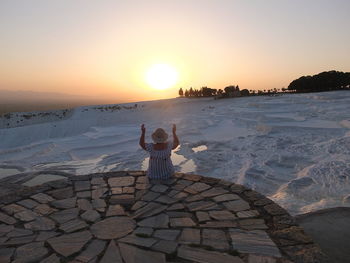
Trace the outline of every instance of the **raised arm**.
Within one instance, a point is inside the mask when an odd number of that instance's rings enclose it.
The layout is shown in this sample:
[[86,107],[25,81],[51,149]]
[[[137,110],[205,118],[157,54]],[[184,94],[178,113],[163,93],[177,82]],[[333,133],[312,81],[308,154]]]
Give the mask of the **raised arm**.
[[146,130],[143,123],[141,126],[141,129],[142,133],[139,141],[139,145],[145,150],[146,150],[145,139],[145,132]]
[[173,145],[172,149],[174,150],[175,149],[179,146],[179,140],[176,134],[176,126],[177,125],[173,124],[173,130],[172,128],[173,136],[174,141],[173,139]]

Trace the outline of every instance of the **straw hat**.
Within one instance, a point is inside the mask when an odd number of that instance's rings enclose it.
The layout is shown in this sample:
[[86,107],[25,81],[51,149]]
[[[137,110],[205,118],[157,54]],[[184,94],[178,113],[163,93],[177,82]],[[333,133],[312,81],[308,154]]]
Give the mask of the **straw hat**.
[[156,129],[154,133],[152,134],[152,138],[155,143],[162,143],[166,142],[168,138],[168,134],[161,128],[157,128],[159,129]]

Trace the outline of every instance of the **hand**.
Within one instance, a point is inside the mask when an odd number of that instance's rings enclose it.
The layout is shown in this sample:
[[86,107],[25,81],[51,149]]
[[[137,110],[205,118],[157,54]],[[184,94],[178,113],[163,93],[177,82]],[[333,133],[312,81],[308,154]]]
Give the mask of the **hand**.
[[145,133],[146,129],[143,123],[141,126],[141,129],[142,133]]
[[176,126],[177,125],[173,124],[172,131],[174,133],[176,133]]

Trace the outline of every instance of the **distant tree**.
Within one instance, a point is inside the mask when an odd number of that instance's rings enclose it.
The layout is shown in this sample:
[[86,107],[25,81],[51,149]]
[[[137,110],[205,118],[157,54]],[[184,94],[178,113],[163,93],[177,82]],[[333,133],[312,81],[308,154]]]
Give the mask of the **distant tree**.
[[329,72],[324,72],[311,76],[303,76],[291,82],[288,87],[288,90],[292,91],[301,92],[311,92],[326,91],[343,89],[350,85],[350,73],[341,72],[337,71],[327,71]]
[[202,87],[201,90],[202,96],[207,97],[215,96],[217,91],[216,89],[212,89],[207,87]]
[[189,93],[187,89],[185,91],[185,97],[189,97]]
[[191,87],[189,91],[189,95],[191,98],[194,94],[193,88]]
[[184,93],[181,87],[179,90],[179,96],[181,96],[181,98],[184,94]]
[[196,97],[199,97],[200,95],[198,88],[197,90],[196,88],[194,92]]
[[237,97],[241,96],[240,89],[239,91],[239,86],[237,85],[238,86],[233,85],[229,85],[231,86],[228,86],[224,88],[225,92],[225,96],[230,97]]
[[231,85],[224,88],[226,94],[228,94],[234,92],[236,89],[237,88],[233,85]]
[[240,91],[242,97],[243,96],[249,96],[250,94],[248,89],[242,89],[244,90]]

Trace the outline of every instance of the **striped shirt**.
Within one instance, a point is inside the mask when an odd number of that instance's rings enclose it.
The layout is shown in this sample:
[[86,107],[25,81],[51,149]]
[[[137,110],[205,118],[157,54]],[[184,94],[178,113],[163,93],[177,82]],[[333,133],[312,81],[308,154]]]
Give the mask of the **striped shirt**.
[[145,145],[146,151],[148,151],[150,155],[149,162],[149,167],[147,171],[147,174],[150,179],[164,180],[168,179],[172,176],[174,172],[174,168],[170,157],[173,145],[173,143],[172,143],[167,142],[167,147],[163,150],[155,150],[153,146],[155,144],[151,143],[146,143]]

